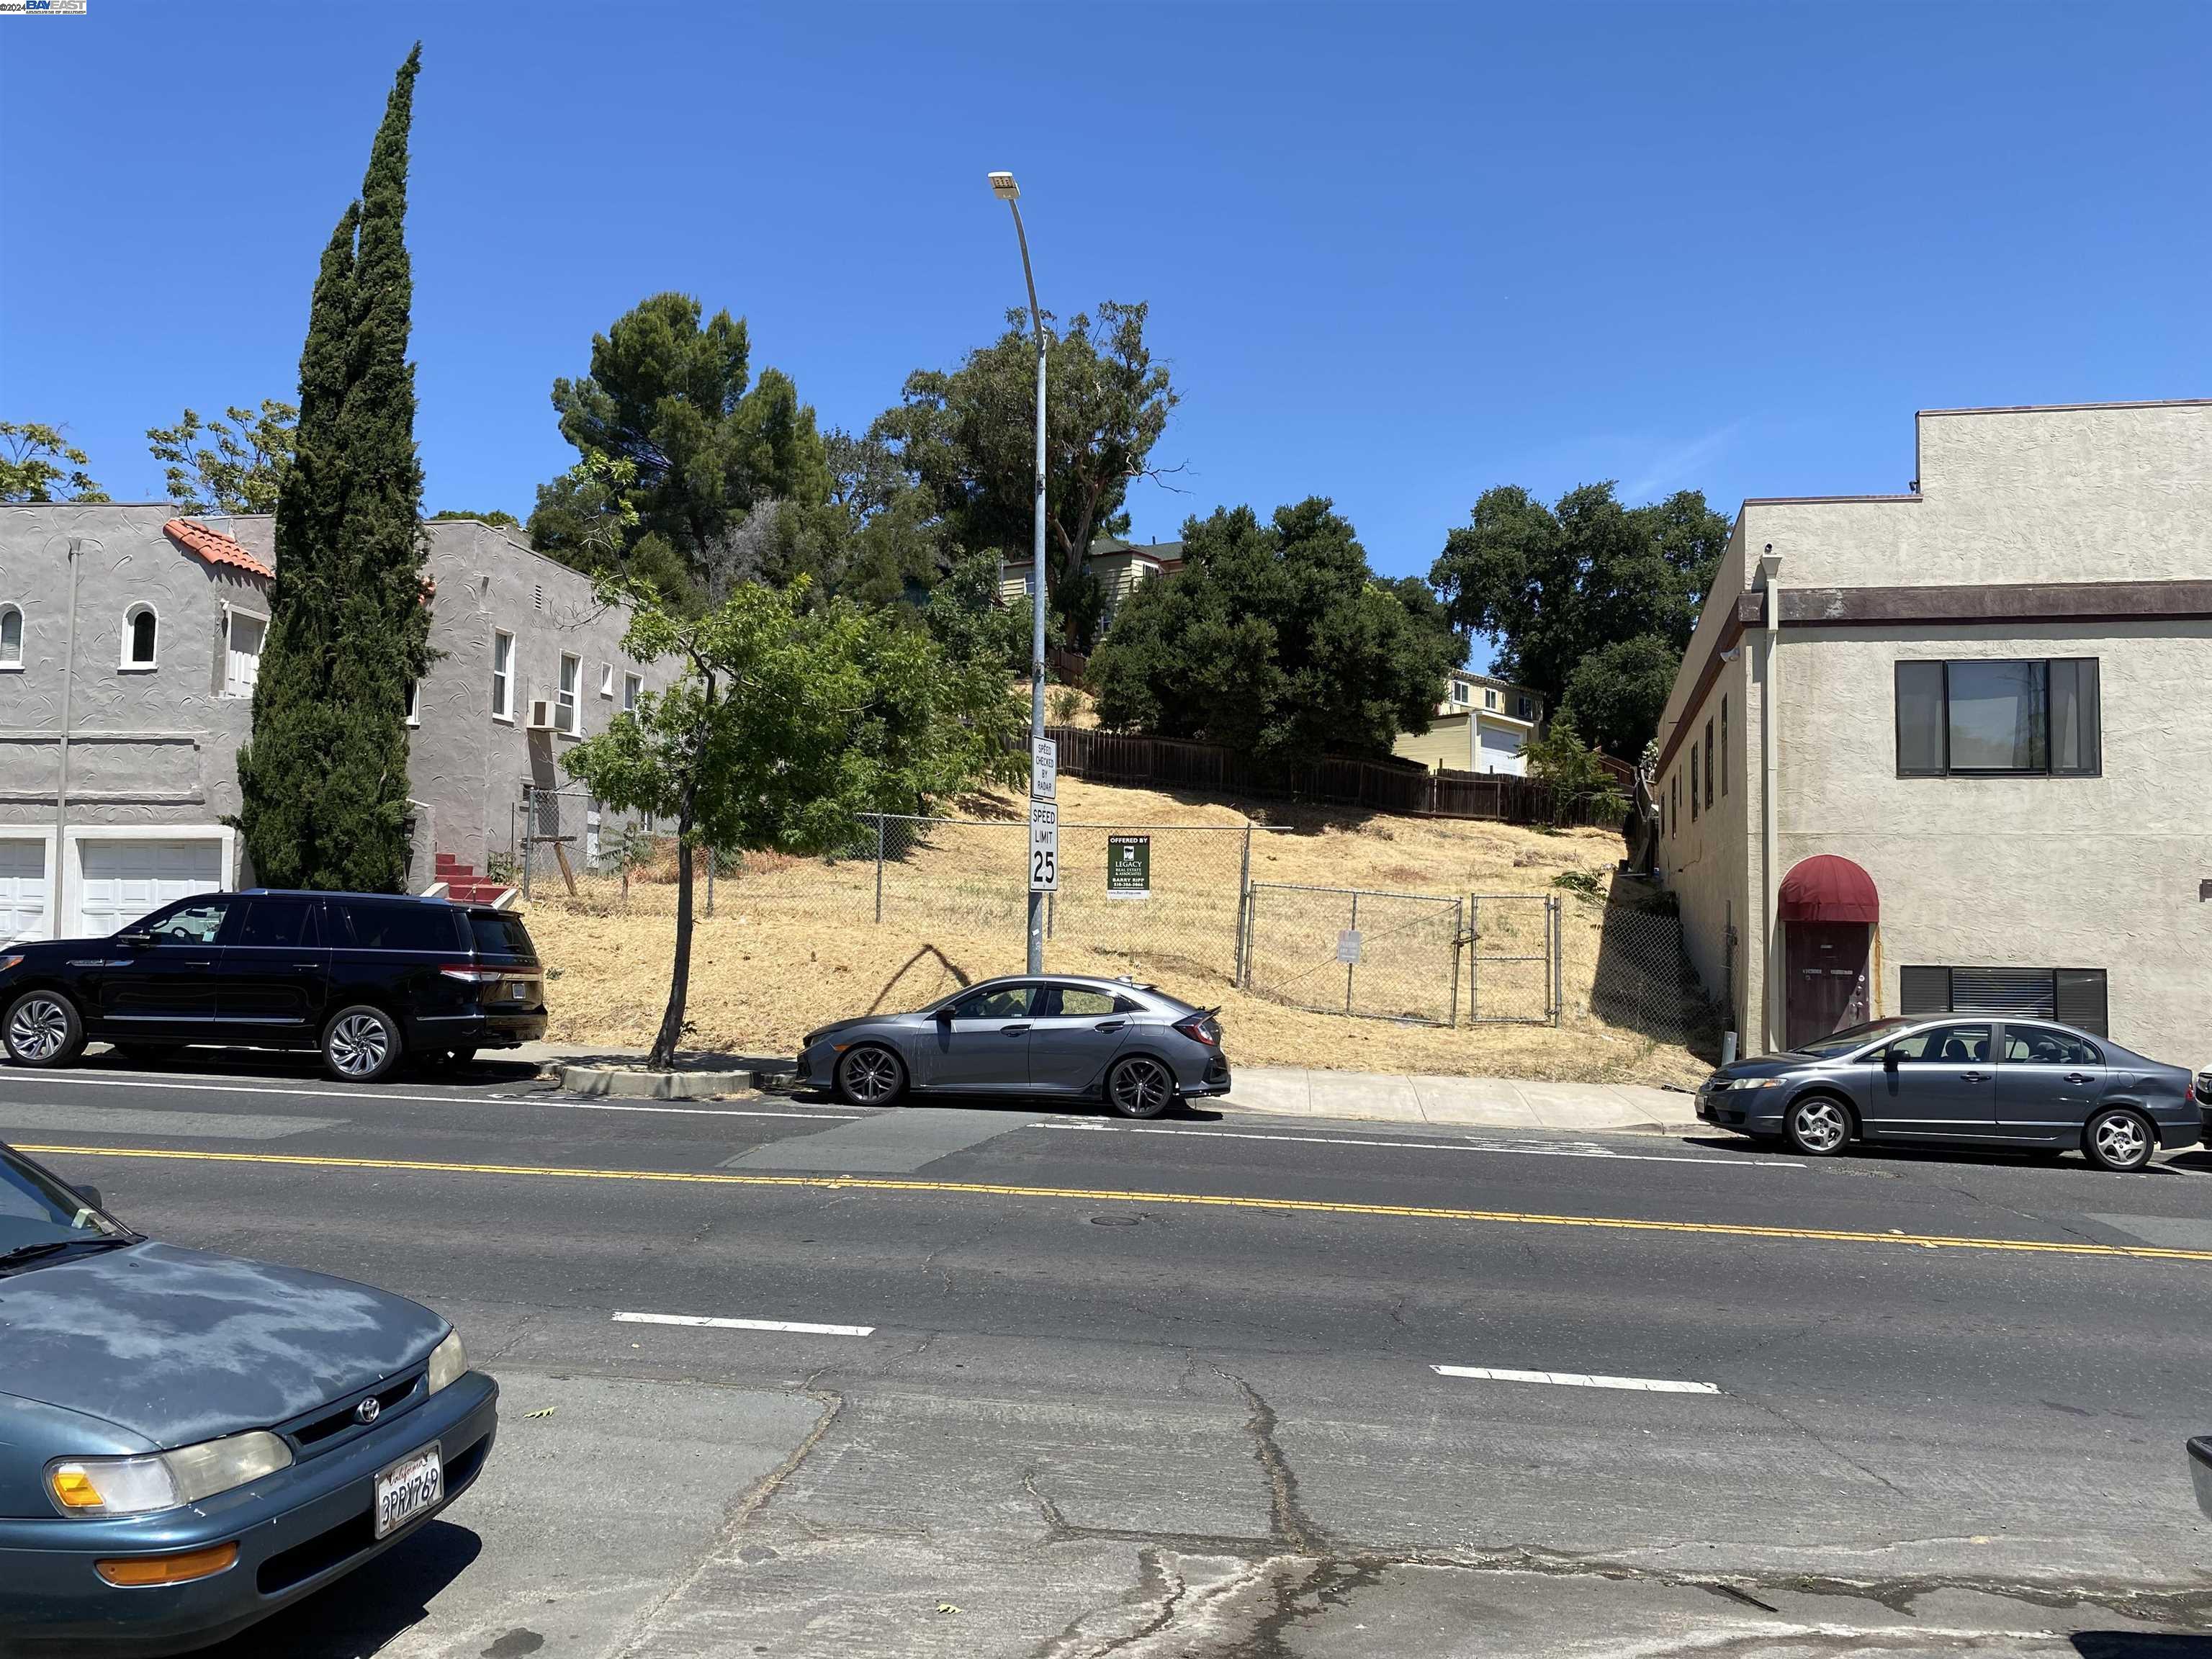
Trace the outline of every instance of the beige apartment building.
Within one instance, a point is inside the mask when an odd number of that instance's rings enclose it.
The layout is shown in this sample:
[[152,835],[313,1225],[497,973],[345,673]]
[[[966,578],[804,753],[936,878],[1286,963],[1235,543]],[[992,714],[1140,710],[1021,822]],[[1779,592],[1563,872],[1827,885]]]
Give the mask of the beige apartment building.
[[1662,875],[1680,901],[1686,942],[1707,991],[1727,1006],[1744,1052],[1772,1051],[1868,1018],[1956,1009],[2056,1018],[2176,1064],[2212,1060],[2212,400],[1923,412],[1917,416],[1917,479],[1900,495],[1747,500],[1658,731]]
[[1544,711],[1540,693],[1501,679],[1462,670],[1452,671],[1427,732],[1399,734],[1393,752],[1401,758],[1416,760],[1432,769],[1526,776],[1525,744],[1540,732]]

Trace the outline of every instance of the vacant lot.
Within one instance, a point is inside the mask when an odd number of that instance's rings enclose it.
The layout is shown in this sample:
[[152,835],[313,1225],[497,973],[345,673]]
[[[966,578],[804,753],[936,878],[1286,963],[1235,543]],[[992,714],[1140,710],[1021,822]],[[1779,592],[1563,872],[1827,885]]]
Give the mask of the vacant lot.
[[[1195,1002],[1222,1005],[1232,1059],[1245,1063],[1578,1079],[1688,1081],[1706,1069],[1683,1042],[1685,1015],[1666,921],[1604,896],[1622,846],[1616,835],[1587,829],[1553,834],[1492,823],[1385,817],[1285,805],[1248,813],[1224,804],[1063,779],[1060,787],[1061,891],[1054,902],[1047,964],[1066,971],[1137,974]],[[969,801],[958,824],[888,823],[880,867],[871,847],[842,861],[755,855],[716,881],[714,914],[697,927],[687,1046],[754,1053],[790,1052],[810,1027],[854,1012],[915,1006],[957,984],[1023,967],[1027,831],[1024,802],[999,795]],[[556,1041],[639,1048],[648,1041],[665,1002],[672,946],[673,887],[665,869],[634,878],[626,899],[611,878],[587,878],[574,898],[541,884],[529,923],[558,977],[550,992]],[[1530,1024],[1547,1006],[1538,961],[1545,896],[1562,900],[1563,1024]],[[1108,895],[1109,838],[1120,831],[1149,836],[1150,896],[1122,899]],[[1255,890],[1248,991],[1237,986],[1238,896],[1246,867]],[[1362,960],[1351,969],[1336,959],[1340,934],[1357,925]],[[1526,896],[1481,903],[1468,915],[1468,895]],[[1336,1013],[1347,1000],[1370,1018]],[[1348,889],[1366,890],[1353,916]]]

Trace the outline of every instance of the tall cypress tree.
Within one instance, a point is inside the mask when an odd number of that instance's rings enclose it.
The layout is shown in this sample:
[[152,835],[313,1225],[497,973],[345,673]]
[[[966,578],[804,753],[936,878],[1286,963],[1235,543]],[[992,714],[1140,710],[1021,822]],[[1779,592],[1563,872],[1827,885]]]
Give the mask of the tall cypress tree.
[[407,361],[412,276],[404,239],[408,138],[420,43],[399,70],[371,155],[360,201],[348,206],[322,258],[301,359],[297,448],[276,513],[276,582],[254,700],[252,741],[238,756],[244,806],[239,820],[258,878],[269,885],[398,891],[408,873],[406,690],[429,663],[421,468],[414,444],[414,369]]

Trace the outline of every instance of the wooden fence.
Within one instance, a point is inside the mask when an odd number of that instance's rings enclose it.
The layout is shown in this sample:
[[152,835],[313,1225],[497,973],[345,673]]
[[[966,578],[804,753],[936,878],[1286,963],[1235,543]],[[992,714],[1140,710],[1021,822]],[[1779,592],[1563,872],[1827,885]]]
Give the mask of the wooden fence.
[[1544,785],[1522,777],[1448,770],[1431,771],[1416,761],[1335,757],[1295,763],[1265,763],[1224,745],[1062,726],[1047,728],[1058,747],[1058,769],[1069,775],[1106,783],[1233,795],[1271,795],[1407,815],[1493,820],[1527,824],[1613,823],[1612,814],[1595,814]]

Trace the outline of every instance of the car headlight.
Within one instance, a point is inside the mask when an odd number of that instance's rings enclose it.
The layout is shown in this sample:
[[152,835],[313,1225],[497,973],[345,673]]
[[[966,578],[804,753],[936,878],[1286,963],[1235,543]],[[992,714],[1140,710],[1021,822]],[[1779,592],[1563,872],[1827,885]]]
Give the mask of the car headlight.
[[1786,1079],[1778,1077],[1762,1077],[1759,1078],[1741,1078],[1733,1080],[1729,1085],[1731,1089],[1739,1090],[1768,1088],[1782,1085]]
[[294,1460],[289,1445],[275,1434],[256,1431],[154,1455],[59,1461],[47,1467],[46,1480],[51,1496],[64,1513],[96,1518],[139,1515],[174,1508],[224,1492],[289,1467]]
[[434,1395],[465,1375],[469,1370],[469,1364],[462,1340],[457,1330],[451,1330],[430,1356],[428,1370],[428,1395]]

